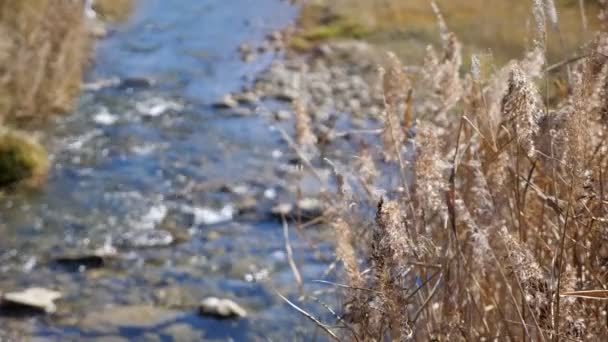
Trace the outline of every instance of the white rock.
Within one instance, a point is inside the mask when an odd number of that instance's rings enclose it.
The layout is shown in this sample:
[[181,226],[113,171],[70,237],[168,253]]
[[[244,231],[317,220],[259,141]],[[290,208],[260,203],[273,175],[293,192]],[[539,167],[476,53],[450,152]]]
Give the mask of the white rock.
[[52,313],[56,311],[56,306],[54,301],[62,297],[61,293],[59,292],[43,288],[34,287],[18,292],[13,292],[5,293],[2,297],[3,302],[29,307],[47,312],[48,313]]
[[221,299],[214,297],[209,297],[201,301],[199,308],[199,314],[204,315],[213,316],[221,318],[242,318],[247,316],[247,311],[235,302],[229,299]]

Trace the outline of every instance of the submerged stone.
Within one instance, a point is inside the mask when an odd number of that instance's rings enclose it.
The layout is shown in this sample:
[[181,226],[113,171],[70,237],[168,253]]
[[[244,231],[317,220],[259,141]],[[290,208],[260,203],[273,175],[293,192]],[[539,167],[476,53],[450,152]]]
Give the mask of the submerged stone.
[[162,308],[149,305],[134,305],[130,306],[118,306],[105,308],[105,309],[87,314],[80,324],[83,328],[91,331],[108,332],[116,331],[122,328],[151,329],[165,325],[177,320],[181,314],[179,311]]

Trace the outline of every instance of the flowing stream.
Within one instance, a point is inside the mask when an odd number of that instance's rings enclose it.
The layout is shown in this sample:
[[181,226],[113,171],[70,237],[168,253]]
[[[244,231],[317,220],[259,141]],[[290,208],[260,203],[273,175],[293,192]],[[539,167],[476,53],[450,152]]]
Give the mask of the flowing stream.
[[[0,331],[17,340],[29,337],[61,341],[107,338],[114,340],[186,341],[199,339],[278,340],[314,332],[314,327],[276,296],[275,290],[289,296],[298,296],[297,288],[287,262],[281,222],[267,213],[286,192],[280,176],[284,145],[268,119],[258,115],[242,117],[210,105],[228,92],[236,91],[253,80],[254,75],[280,55],[269,51],[250,63],[242,62],[237,49],[242,42],[260,43],[266,35],[293,22],[298,8],[280,0],[140,0],[131,18],[97,44],[96,59],[86,80],[91,83],[118,77],[122,84],[82,93],[77,110],[46,126],[46,145],[51,151],[54,165],[46,186],[42,190],[3,195],[0,213],[0,289],[6,291],[38,286],[59,290],[63,295],[56,314],[48,316],[0,316]],[[333,257],[328,244],[297,239],[291,231],[301,270],[306,279],[320,278]],[[222,321],[197,315],[197,303],[206,296],[229,297],[249,311],[248,319]],[[55,261],[59,258],[105,249],[117,248],[118,254],[101,268],[75,269]]]

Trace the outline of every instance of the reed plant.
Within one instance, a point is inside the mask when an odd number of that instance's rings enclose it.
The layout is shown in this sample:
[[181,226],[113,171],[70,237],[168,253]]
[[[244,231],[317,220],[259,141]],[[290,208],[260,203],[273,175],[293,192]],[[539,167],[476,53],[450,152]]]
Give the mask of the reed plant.
[[[416,74],[407,73],[398,58],[390,54],[381,78],[385,100],[384,114],[376,120],[383,126],[379,136],[367,141],[352,160],[334,161],[336,193],[327,196],[326,220],[335,230],[336,255],[343,267],[341,292],[344,304],[341,313],[336,315],[341,331],[334,330],[335,335],[355,341],[414,340],[513,340],[517,341],[604,340],[608,334],[608,209],[607,205],[608,163],[608,33],[600,32],[571,58],[552,66],[546,62],[547,29],[560,23],[551,0],[534,0],[532,9],[534,26],[529,49],[523,57],[499,68],[480,56],[472,56],[469,70],[463,70],[462,46],[441,15],[439,8],[433,4],[441,32],[441,49],[428,48],[424,64]],[[298,142],[309,147],[310,121],[299,103]]]

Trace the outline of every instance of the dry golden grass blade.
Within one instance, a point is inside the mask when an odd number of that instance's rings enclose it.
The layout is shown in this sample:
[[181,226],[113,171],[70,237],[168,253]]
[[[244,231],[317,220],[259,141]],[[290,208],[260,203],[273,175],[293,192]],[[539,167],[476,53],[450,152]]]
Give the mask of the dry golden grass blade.
[[410,88],[407,95],[405,102],[404,116],[403,121],[403,126],[404,132],[407,136],[409,129],[411,125],[413,106],[412,99],[413,89]]
[[284,215],[281,215],[282,223],[283,227],[283,231],[285,242],[285,247],[288,259],[289,265],[300,290],[300,292],[303,292],[303,282],[302,277],[298,269],[294,259],[293,252],[289,237],[289,231],[288,224],[286,220]]
[[301,308],[292,302],[277,291],[275,289],[275,291],[280,298],[297,311],[313,322],[320,328],[336,341],[340,341],[340,340],[336,334],[332,331],[324,324],[312,315]]
[[608,300],[608,290],[585,290],[581,291],[573,291],[560,293],[560,296],[565,297],[572,297],[589,299],[604,300]]

